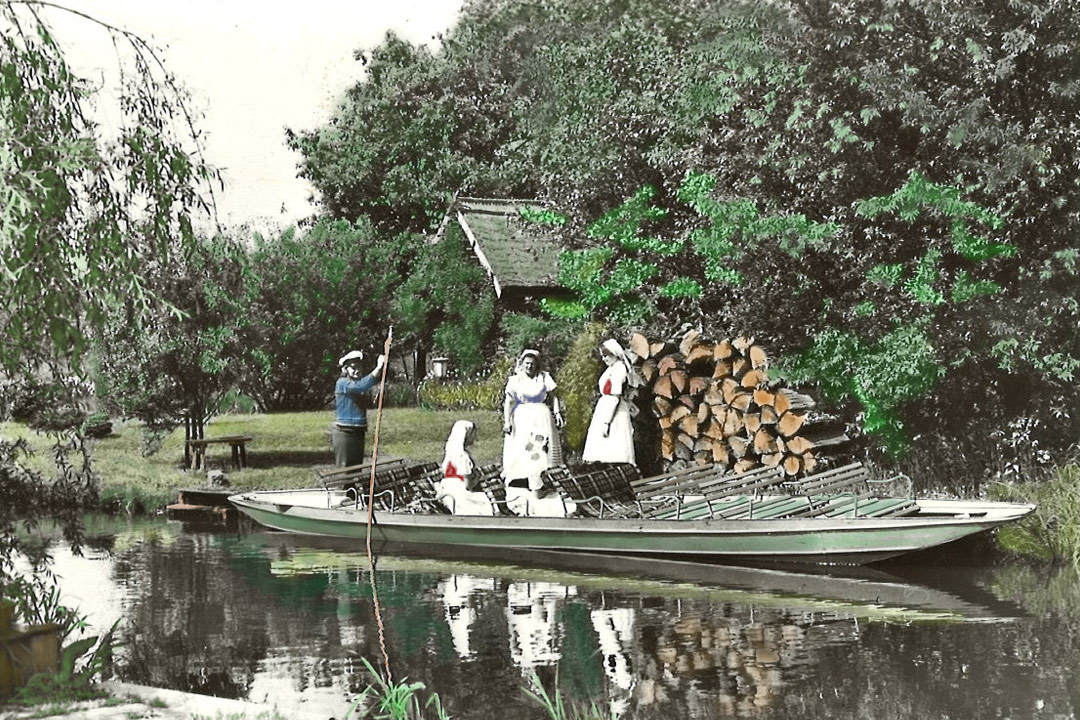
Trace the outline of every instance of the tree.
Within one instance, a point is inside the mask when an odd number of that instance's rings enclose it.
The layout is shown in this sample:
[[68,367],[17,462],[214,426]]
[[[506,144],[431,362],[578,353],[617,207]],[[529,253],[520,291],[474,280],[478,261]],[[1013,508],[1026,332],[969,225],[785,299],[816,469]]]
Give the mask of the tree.
[[392,312],[392,317],[405,345],[423,353],[433,350],[443,353],[454,360],[456,369],[464,375],[470,375],[484,368],[493,339],[494,323],[494,292],[484,271],[474,260],[465,245],[464,233],[454,224],[447,228],[446,235],[436,244],[417,243],[408,275],[395,291]]
[[326,219],[302,231],[291,228],[275,237],[256,236],[250,262],[254,283],[251,300],[245,311],[250,323],[244,333],[251,352],[251,369],[240,385],[265,411],[317,409],[325,407],[338,371],[336,359],[351,348],[382,349],[379,341],[386,333],[393,291],[400,283],[406,241],[377,235],[367,220],[350,221]]
[[[165,256],[169,242],[191,243],[192,214],[209,208],[209,184],[216,176],[200,157],[198,135],[184,104],[184,95],[143,39],[77,12],[34,0],[0,2],[0,227],[0,331],[6,340],[0,346],[0,364],[6,384],[43,373],[61,378],[79,372],[91,329],[101,326],[117,300],[130,299],[139,316],[155,301],[145,284],[144,261]],[[57,437],[58,472],[52,480],[25,469],[19,444],[0,441],[0,577],[10,577],[14,553],[24,550],[14,529],[46,516],[60,517],[69,536],[77,541],[82,501],[92,499],[95,489],[88,454],[77,436]],[[107,35],[120,51],[127,78],[116,105],[117,128],[107,133],[91,116],[95,87],[73,73],[46,20],[48,13],[72,13]],[[76,444],[77,467],[68,463],[69,442]],[[174,127],[185,128],[188,136],[174,132]]]
[[132,322],[136,309],[132,304],[118,305],[103,328],[96,352],[98,389],[107,404],[123,415],[140,419],[148,432],[147,452],[156,450],[161,436],[184,424],[186,438],[203,438],[205,425],[217,412],[224,396],[239,385],[251,360],[248,344],[243,341],[249,320],[244,310],[253,285],[244,249],[234,240],[220,235],[198,239],[186,258],[171,254],[162,261],[152,261],[146,271],[147,286],[168,305],[139,323]]

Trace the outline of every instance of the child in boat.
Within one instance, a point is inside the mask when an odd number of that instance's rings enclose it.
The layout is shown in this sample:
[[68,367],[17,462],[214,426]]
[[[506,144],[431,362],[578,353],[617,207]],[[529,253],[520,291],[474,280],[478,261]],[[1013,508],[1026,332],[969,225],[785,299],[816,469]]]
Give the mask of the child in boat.
[[475,471],[476,466],[469,449],[475,441],[475,423],[465,420],[459,420],[454,423],[446,442],[442,470],[443,476],[436,489],[441,502],[453,513],[459,515],[494,515],[494,509],[484,492],[474,490],[479,478]]

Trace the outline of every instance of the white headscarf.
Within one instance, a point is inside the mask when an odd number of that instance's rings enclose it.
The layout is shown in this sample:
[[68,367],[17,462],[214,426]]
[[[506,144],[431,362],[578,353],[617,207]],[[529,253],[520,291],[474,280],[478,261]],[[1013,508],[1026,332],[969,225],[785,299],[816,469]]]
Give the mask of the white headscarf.
[[540,359],[540,354],[538,350],[530,348],[526,348],[519,355],[515,364],[515,372],[523,372],[523,364],[525,359],[530,356],[535,358],[539,367]]
[[608,339],[602,343],[602,348],[617,359],[624,367],[626,371],[627,381],[631,387],[637,387],[642,384],[642,380],[635,370],[630,360],[622,346],[614,339]]
[[470,434],[475,428],[473,421],[459,420],[454,423],[445,444],[444,458],[441,466],[444,476],[449,464],[453,465],[459,476],[466,477],[474,470],[474,462],[466,447],[466,443]]

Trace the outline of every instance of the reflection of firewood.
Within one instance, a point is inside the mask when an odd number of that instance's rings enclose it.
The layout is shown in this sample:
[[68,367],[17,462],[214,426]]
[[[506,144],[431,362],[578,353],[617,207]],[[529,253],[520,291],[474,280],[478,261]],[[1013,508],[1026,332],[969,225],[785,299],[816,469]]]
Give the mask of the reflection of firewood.
[[652,340],[638,333],[631,336],[628,346],[637,367],[653,394],[652,410],[660,427],[660,452],[667,463],[715,463],[734,470],[781,466],[789,476],[808,472],[820,462],[822,449],[837,449],[850,440],[839,423],[814,411],[814,399],[770,378],[767,352],[749,336],[713,342],[693,329],[670,341]]

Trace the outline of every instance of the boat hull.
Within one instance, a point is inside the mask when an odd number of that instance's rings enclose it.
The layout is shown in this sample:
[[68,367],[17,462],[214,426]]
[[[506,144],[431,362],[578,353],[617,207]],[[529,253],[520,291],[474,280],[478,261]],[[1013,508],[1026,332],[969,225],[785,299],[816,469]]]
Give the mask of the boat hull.
[[[1035,506],[1004,503],[932,501],[918,515],[896,518],[825,518],[774,520],[660,520],[441,515],[374,511],[371,524],[373,541],[484,547],[538,549],[779,562],[865,564],[940,545],[1019,519],[1033,510]],[[366,508],[340,507],[337,494],[318,491],[270,491],[233,495],[230,501],[259,524],[279,530],[303,534],[366,540],[368,524]]]

